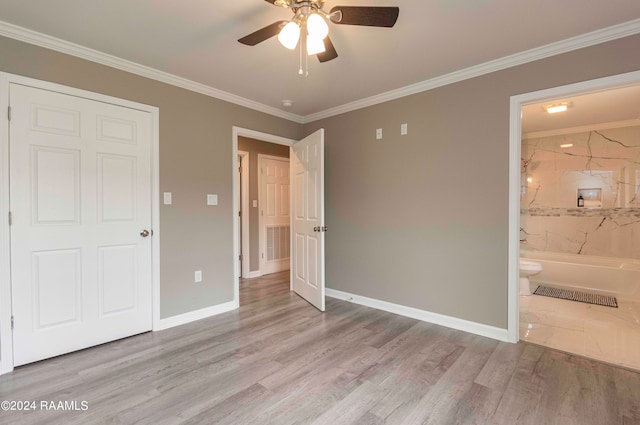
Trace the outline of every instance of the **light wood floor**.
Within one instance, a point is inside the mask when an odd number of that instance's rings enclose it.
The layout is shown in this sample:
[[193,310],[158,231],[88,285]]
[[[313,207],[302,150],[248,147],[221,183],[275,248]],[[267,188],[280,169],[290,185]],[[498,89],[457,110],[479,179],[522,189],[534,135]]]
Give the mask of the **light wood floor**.
[[241,282],[241,310],[160,332],[148,333],[19,368],[11,374],[0,377],[0,400],[88,401],[88,411],[69,412],[40,411],[25,413],[0,411],[0,423],[39,424],[136,424],[386,424],[540,424],[585,425],[640,424],[640,374],[526,343],[508,344],[329,298],[324,315],[289,291],[287,272]]

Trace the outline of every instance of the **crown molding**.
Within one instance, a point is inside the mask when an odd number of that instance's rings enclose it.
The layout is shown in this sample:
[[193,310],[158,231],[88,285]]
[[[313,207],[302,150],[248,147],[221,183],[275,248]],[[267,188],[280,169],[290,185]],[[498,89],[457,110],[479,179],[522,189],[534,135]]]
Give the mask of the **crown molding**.
[[483,75],[560,54],[640,33],[640,18],[566,39],[514,54],[498,59],[457,71],[400,88],[304,116],[304,122],[307,123],[393,100]]
[[592,131],[606,130],[609,129],[631,127],[636,126],[640,126],[640,117],[639,119],[635,119],[603,123],[572,127],[552,130],[524,133],[522,137],[522,140],[556,136],[569,134],[573,134]]
[[114,56],[80,45],[2,21],[0,21],[0,36],[6,37],[66,54],[141,76],[195,92],[278,117],[302,124],[304,121],[304,117],[227,92],[181,77]]
[[433,89],[515,66],[632,35],[640,33],[640,18],[630,21],[573,37],[474,66],[393,90],[304,116],[298,115],[190,80],[73,43],[2,21],[0,21],[0,36],[6,37],[70,55],[202,94],[301,124],[304,124]]

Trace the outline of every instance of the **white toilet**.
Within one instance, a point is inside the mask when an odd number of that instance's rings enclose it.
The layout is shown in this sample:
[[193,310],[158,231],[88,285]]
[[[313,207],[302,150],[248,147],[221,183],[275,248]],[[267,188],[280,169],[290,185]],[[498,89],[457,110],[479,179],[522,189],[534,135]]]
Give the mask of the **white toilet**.
[[527,296],[532,295],[530,284],[529,277],[537,274],[542,271],[542,264],[532,261],[523,259],[519,259],[519,273],[520,295],[524,295]]

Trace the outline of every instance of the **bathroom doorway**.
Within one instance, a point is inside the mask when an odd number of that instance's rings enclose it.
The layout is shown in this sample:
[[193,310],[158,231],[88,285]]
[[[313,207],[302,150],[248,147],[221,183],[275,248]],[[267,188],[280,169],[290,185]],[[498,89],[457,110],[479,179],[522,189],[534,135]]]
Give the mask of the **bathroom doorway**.
[[[640,315],[640,178],[640,71],[511,97],[510,184],[509,338],[515,342],[520,339],[579,355],[640,370],[640,325],[632,318]],[[580,298],[582,302],[570,301],[559,297]],[[521,266],[520,258],[531,263]],[[522,278],[530,274],[529,282]]]

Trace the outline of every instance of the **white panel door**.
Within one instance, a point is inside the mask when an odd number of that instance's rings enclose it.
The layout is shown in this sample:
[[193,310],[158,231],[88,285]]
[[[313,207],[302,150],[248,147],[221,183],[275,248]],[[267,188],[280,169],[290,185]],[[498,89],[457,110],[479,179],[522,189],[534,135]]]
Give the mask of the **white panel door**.
[[290,181],[289,160],[285,158],[279,159],[259,155],[260,185],[260,208],[261,212],[260,223],[261,266],[260,270],[262,275],[290,269]]
[[151,239],[140,232],[151,227],[151,118],[149,113],[77,97],[11,83],[10,100],[12,115],[10,125],[10,203],[12,214],[11,239],[11,261],[14,366],[22,365],[150,330],[152,325],[151,254]]
[[291,279],[294,291],[311,303],[321,311],[325,310],[325,235],[326,228],[324,224],[324,130],[320,129],[294,145],[290,148],[291,168],[291,180],[293,185],[292,202],[293,207],[292,216],[292,262]]

